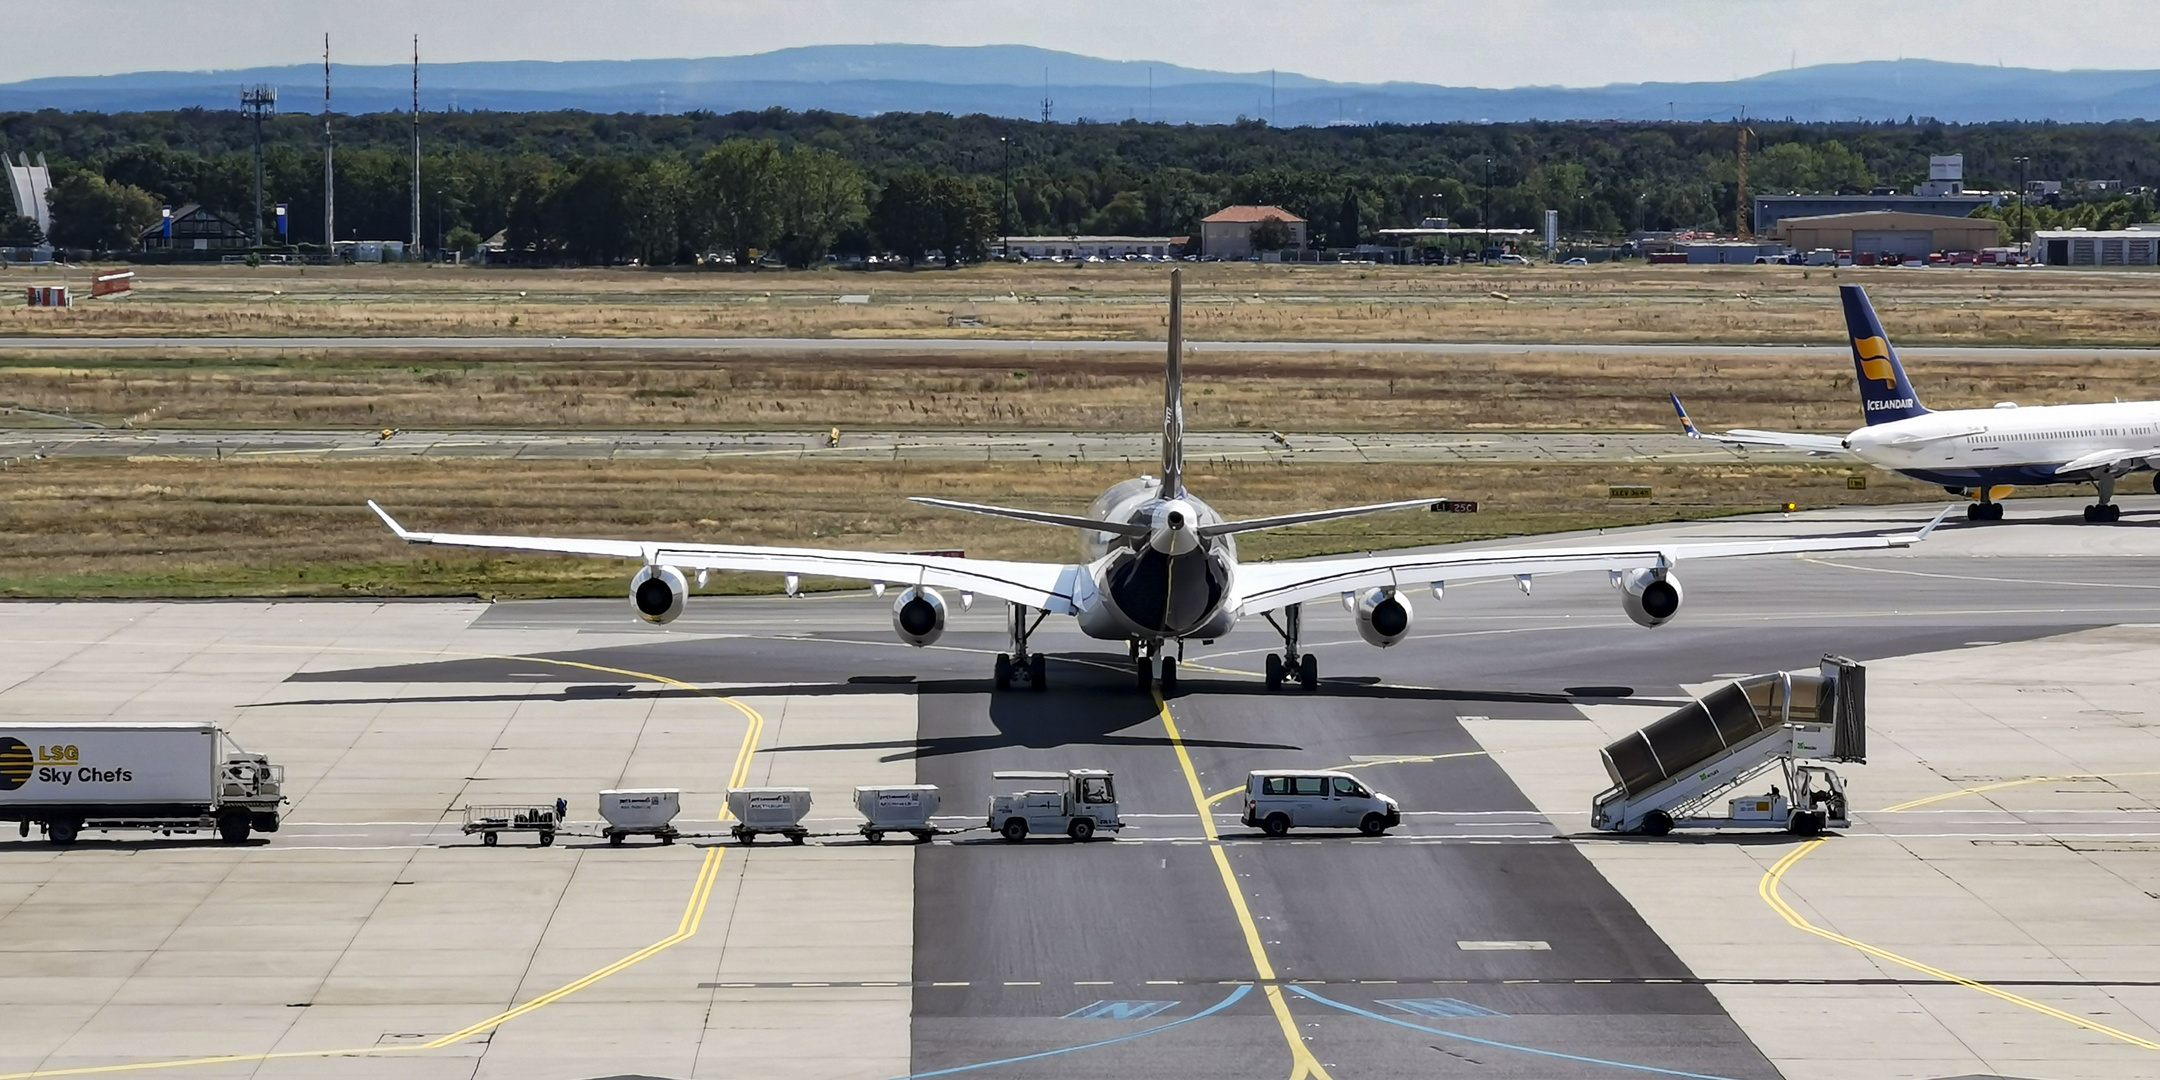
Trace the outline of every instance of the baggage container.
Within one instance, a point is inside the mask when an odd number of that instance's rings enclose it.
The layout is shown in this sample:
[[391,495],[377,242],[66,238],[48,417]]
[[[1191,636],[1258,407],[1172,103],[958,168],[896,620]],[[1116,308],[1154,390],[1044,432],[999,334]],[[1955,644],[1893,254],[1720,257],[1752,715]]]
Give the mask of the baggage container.
[[730,832],[740,843],[749,844],[760,834],[780,834],[797,844],[803,843],[809,833],[800,823],[807,816],[812,804],[811,792],[806,788],[761,787],[730,790],[727,797],[729,810],[738,821]]
[[33,824],[42,827],[53,844],[72,844],[82,829],[148,829],[171,833],[216,829],[228,843],[244,842],[251,831],[272,832],[279,828],[283,768],[231,745],[219,727],[210,723],[0,723],[0,821],[18,821],[25,836]]
[[603,831],[612,845],[620,846],[626,836],[635,835],[657,836],[663,844],[669,844],[681,834],[671,825],[680,808],[680,791],[676,789],[622,789],[599,792],[599,810],[607,825]]
[[939,789],[933,785],[902,785],[898,786],[860,786],[854,789],[856,807],[866,820],[859,830],[871,844],[881,842],[886,832],[910,832],[921,842],[928,842],[937,832],[930,819],[940,809],[941,799]]

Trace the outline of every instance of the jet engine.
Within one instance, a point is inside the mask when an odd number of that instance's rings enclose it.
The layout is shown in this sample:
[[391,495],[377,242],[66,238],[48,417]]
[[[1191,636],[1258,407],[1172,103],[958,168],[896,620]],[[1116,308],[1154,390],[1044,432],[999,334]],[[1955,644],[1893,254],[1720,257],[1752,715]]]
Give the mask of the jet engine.
[[1620,591],[1623,611],[1633,622],[1645,627],[1657,627],[1670,620],[1681,607],[1683,596],[1680,580],[1670,572],[1649,568],[1640,568],[1620,574],[1615,584]]
[[1413,612],[1408,597],[1398,590],[1373,588],[1358,594],[1352,610],[1359,635],[1369,644],[1383,648],[1397,644],[1406,637],[1413,619]]
[[664,624],[674,621],[682,612],[689,587],[684,575],[671,566],[645,566],[631,581],[629,596],[640,619],[651,624]]
[[926,647],[939,639],[946,627],[947,609],[945,601],[937,590],[927,587],[910,587],[897,596],[893,608],[893,625],[896,633],[902,641],[916,647]]

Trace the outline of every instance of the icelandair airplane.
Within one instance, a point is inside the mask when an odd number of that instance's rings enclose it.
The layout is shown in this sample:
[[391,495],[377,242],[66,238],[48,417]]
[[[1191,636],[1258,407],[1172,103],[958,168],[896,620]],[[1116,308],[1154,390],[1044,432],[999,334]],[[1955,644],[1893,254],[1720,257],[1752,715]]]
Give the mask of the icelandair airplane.
[[1186,489],[1183,478],[1182,333],[1179,271],[1172,270],[1161,474],[1121,482],[1099,496],[1084,516],[917,498],[926,505],[1075,529],[1080,533],[1082,560],[1076,563],[1010,562],[884,552],[418,532],[406,529],[372,501],[368,504],[398,537],[412,543],[619,558],[644,563],[630,581],[629,598],[639,619],[665,625],[683,611],[692,571],[701,587],[711,571],[783,574],[787,594],[795,595],[802,575],[870,581],[880,597],[888,583],[901,587],[891,614],[900,641],[922,648],[944,633],[949,608],[941,590],[955,590],[964,611],[979,593],[1007,602],[1009,650],[996,657],[992,679],[999,690],[1023,679],[1038,691],[1047,685],[1047,657],[1030,649],[1029,636],[1049,614],[1069,615],[1092,638],[1126,642],[1139,686],[1174,693],[1183,641],[1226,636],[1241,617],[1260,615],[1282,636],[1283,650],[1266,658],[1266,682],[1272,690],[1291,680],[1310,690],[1318,684],[1318,659],[1300,651],[1301,603],[1336,597],[1354,614],[1361,638],[1384,649],[1405,639],[1412,624],[1411,591],[1428,587],[1437,601],[1448,582],[1514,577],[1526,593],[1535,574],[1602,569],[1609,572],[1624,612],[1637,624],[1653,628],[1673,618],[1683,597],[1674,566],[1689,559],[1901,547],[1923,540],[1943,516],[1916,532],[1897,535],[1435,550],[1248,563],[1237,560],[1236,534],[1384,512],[1427,508],[1439,500],[1423,499],[1229,521]]
[[1932,412],[1921,403],[1861,286],[1844,284],[1840,289],[1867,425],[1843,437],[1740,429],[1708,436],[1696,428],[1676,394],[1671,397],[1687,435],[1736,445],[1799,449],[1818,454],[1846,456],[1976,499],[1966,508],[1969,521],[2002,520],[2002,499],[2016,486],[2091,483],[2097,490],[2097,502],[2083,511],[2086,522],[2116,522],[2121,514],[2113,499],[2118,480],[2127,474],[2160,468],[2160,401],[2023,407],[2007,401],[1990,408]]

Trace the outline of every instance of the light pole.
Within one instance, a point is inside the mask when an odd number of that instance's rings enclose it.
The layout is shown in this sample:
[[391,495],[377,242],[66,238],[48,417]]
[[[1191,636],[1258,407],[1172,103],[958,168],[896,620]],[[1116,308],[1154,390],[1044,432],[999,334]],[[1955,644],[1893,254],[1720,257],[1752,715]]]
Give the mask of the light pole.
[[1012,206],[1010,139],[1008,135],[1000,135],[999,140],[1001,147],[1003,182],[1003,190],[999,216],[1002,253],[1004,258],[1010,259],[1009,237],[1011,233],[1011,226],[1009,214]]
[[1489,199],[1491,183],[1491,158],[1488,154],[1483,160],[1483,182],[1481,186],[1481,229],[1485,230],[1481,248],[1481,261],[1488,261],[1491,244],[1490,236],[1491,230],[1489,207]]

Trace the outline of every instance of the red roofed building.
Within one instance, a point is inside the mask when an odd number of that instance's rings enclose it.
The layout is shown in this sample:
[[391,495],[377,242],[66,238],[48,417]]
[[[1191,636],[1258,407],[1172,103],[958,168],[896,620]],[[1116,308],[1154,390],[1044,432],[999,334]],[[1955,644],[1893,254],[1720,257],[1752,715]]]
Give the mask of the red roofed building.
[[[1307,226],[1306,220],[1277,206],[1238,205],[1227,207],[1201,221],[1201,251],[1204,255],[1225,259],[1245,259],[1266,250],[1300,251],[1306,246]],[[1271,237],[1262,234],[1263,227],[1276,235]]]

